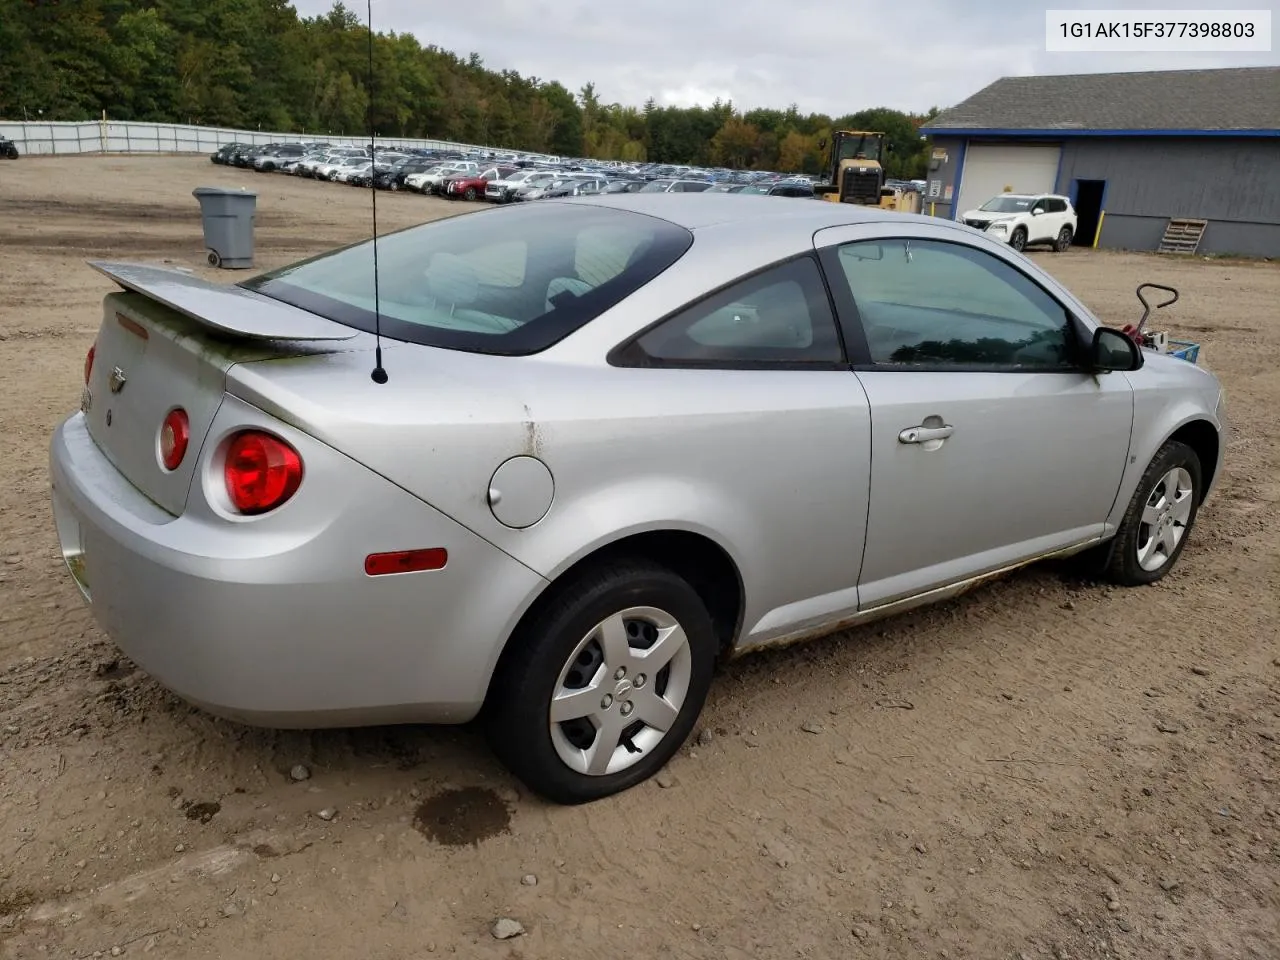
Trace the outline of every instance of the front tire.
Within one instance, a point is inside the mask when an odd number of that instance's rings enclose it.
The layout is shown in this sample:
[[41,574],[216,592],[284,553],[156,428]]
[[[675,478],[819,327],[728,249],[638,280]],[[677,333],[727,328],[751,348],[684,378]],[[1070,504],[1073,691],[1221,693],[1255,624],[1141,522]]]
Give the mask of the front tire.
[[1202,466],[1196,452],[1181,442],[1169,441],[1157,452],[1140,481],[1114,539],[1105,573],[1107,579],[1122,585],[1133,586],[1153,583],[1164,577],[1172,568],[1183,551],[1197,515],[1202,492]]
[[1026,229],[1022,227],[1017,227],[1010,238],[1010,246],[1015,250],[1020,252],[1024,250],[1027,240],[1027,233]]
[[577,804],[619,793],[646,780],[662,768],[686,740],[703,707],[711,681],[717,646],[711,619],[700,597],[687,582],[661,566],[640,561],[621,561],[581,576],[566,585],[521,629],[495,675],[486,710],[487,736],[494,752],[531,790],[556,803]]
[[476,191],[474,187],[468,187],[464,192],[464,199],[468,201],[474,201],[476,198]]

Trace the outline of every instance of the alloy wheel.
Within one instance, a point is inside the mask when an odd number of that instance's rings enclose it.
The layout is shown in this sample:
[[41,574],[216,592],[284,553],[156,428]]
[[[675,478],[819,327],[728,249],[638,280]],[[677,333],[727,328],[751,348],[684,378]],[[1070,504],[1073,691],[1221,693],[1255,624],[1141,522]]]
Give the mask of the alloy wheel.
[[1138,564],[1146,571],[1156,571],[1170,561],[1186,533],[1191,515],[1194,489],[1191,474],[1182,467],[1174,467],[1163,476],[1154,487],[1143,509],[1136,546]]

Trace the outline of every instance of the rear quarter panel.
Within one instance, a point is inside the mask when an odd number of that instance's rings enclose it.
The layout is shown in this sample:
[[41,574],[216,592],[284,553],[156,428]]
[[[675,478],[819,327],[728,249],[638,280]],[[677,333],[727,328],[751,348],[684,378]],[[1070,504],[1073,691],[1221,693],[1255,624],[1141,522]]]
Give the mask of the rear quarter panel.
[[552,581],[590,552],[631,534],[662,528],[698,532],[720,545],[737,566],[745,589],[744,634],[758,641],[794,623],[854,609],[865,533],[870,460],[870,412],[859,382],[847,371],[741,371],[602,368],[565,377],[556,389],[541,392],[535,407],[537,452],[555,475],[555,500],[544,520],[522,532],[501,527],[484,506],[474,514],[475,530]]
[[[239,364],[230,373],[231,391],[354,458],[467,527],[545,578],[553,579],[591,551],[634,533],[666,528],[701,533],[723,547],[740,571],[748,597],[743,626],[768,631],[785,626],[769,611],[795,604],[794,617],[815,617],[829,611],[803,602],[826,595],[830,610],[854,609],[865,529],[869,466],[869,408],[858,380],[848,371],[732,371],[628,369],[454,354],[436,370],[442,352],[396,345],[384,353],[390,381],[379,387],[368,378],[372,358],[362,351],[297,361]],[[506,527],[496,519],[486,498],[495,469],[514,455],[539,457],[554,475],[553,504],[542,520],[524,530]],[[413,362],[434,364],[431,371],[410,369]]]

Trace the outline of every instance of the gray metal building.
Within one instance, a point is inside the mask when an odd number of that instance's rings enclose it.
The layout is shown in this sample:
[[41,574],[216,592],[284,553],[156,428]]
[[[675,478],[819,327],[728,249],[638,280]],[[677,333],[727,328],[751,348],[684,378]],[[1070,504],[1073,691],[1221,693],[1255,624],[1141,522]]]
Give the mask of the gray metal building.
[[920,127],[933,139],[933,152],[924,200],[925,211],[954,220],[1001,192],[1054,192],[1070,196],[1080,217],[1075,242],[1080,245],[1155,251],[1172,219],[1207,220],[1196,252],[1280,258],[1280,67],[1241,68],[1002,78]]

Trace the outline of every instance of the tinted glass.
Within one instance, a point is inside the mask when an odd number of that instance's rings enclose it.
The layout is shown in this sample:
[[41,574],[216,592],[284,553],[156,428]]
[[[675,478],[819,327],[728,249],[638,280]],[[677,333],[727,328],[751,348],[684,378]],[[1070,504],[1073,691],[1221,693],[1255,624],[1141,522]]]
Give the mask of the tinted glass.
[[745,361],[751,363],[839,362],[843,353],[823,282],[815,261],[807,257],[776,266],[740,282],[692,306],[638,338],[637,345],[644,356],[659,361],[728,365]]
[[935,241],[898,239],[846,244],[838,249],[838,260],[852,293],[873,361],[878,364],[939,366],[953,365],[983,369],[1074,369],[1078,353],[1067,310],[1028,277],[993,255],[962,244]]
[[[543,350],[649,282],[686,252],[693,240],[689,231],[665,220],[601,207],[532,204],[491,210],[435,221],[378,238],[377,254],[382,335],[395,339],[469,351],[515,355]],[[369,333],[375,329],[372,244],[367,241],[244,282],[244,287]]]
[[982,205],[979,209],[985,212],[1015,213],[1029,211],[1032,202],[1031,198],[1020,196],[1001,196],[992,199]]

